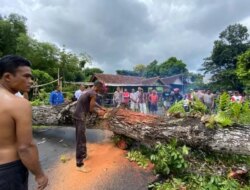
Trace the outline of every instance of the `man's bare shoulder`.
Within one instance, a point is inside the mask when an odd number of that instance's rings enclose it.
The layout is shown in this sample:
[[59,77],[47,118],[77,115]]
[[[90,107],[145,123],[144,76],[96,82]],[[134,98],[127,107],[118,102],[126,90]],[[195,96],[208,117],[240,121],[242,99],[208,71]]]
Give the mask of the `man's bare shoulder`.
[[14,97],[16,96],[13,97],[14,109],[20,109],[24,110],[27,109],[31,109],[31,105],[29,101],[27,99],[20,97]]
[[8,93],[0,93],[1,96],[2,94],[2,97],[0,101],[0,103],[5,109],[10,111],[14,113],[16,111],[31,109],[31,105],[29,101],[27,99],[20,97],[15,96],[14,94]]

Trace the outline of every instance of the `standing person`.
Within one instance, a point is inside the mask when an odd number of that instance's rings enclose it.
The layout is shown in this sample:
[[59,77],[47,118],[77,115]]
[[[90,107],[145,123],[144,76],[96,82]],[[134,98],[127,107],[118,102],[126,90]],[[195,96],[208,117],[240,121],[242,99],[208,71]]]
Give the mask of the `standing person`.
[[151,94],[149,95],[150,107],[150,111],[154,114],[156,114],[158,110],[158,107],[157,106],[159,97],[158,96],[156,90],[153,90]]
[[162,95],[163,106],[165,110],[168,110],[171,105],[170,99],[171,93],[170,89],[168,88],[170,87],[165,87],[163,92]]
[[133,88],[130,94],[130,108],[133,112],[134,111],[138,110],[138,93],[134,91],[136,90],[134,89]]
[[44,189],[48,183],[48,179],[45,175],[40,165],[38,151],[37,147],[33,140],[32,131],[32,111],[30,103],[24,98],[15,97],[17,96],[13,95],[19,91],[24,92],[28,92],[32,84],[31,63],[22,57],[13,55],[9,55],[3,57],[0,61],[0,97],[1,95],[0,104],[0,147],[0,190],[28,190],[28,169],[35,177],[39,190]]
[[82,94],[83,94],[85,90],[85,86],[82,84],[80,84],[79,89],[75,91],[74,95],[77,101],[79,99]]
[[[91,113],[96,112],[94,109],[97,105],[96,103],[96,99],[97,93],[101,93],[103,89],[103,83],[96,81],[93,86],[92,89],[88,90],[81,96],[80,97],[76,105],[76,109],[73,115],[74,121],[74,125],[76,129],[76,165],[80,171],[84,172],[88,172],[91,170],[83,166],[84,165],[83,160],[87,158],[86,136],[85,131],[86,131],[86,127],[88,124],[87,122],[89,117]],[[100,106],[97,107],[101,108]]]
[[209,111],[210,112],[212,112],[214,108],[214,96],[209,89],[208,89],[206,93],[204,93],[203,99],[204,103]]
[[116,91],[114,93],[113,98],[113,102],[115,107],[119,107],[121,105],[122,101],[122,92],[120,88],[121,87],[117,87]]
[[193,96],[194,100],[197,99],[203,103],[204,103],[204,95],[203,90],[201,90],[195,89],[193,94],[194,98]]
[[122,92],[122,98],[123,96],[122,102],[127,109],[129,106],[130,94],[125,87],[123,94]]
[[180,93],[180,92],[179,88],[176,88],[172,91],[174,92],[173,97],[173,102],[178,102],[182,100],[183,98],[183,97]]
[[59,105],[64,103],[64,97],[61,91],[61,89],[59,85],[57,85],[54,91],[51,92],[49,100],[50,104],[54,106]]
[[147,100],[148,110],[151,111],[151,104],[150,97],[153,92],[153,88],[152,90],[151,88],[147,94]]
[[144,90],[140,87],[137,89],[139,90],[138,97],[139,108],[141,113],[147,114],[147,108],[146,104],[147,100],[147,94],[142,91]]

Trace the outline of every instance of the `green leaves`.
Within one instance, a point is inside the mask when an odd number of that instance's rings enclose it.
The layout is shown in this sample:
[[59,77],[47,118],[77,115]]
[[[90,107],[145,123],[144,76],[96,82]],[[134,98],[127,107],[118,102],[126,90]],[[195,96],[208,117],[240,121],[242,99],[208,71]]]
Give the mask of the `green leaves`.
[[192,174],[188,175],[183,178],[175,178],[166,180],[166,182],[161,184],[162,183],[157,183],[153,185],[149,186],[154,190],[178,190],[182,189],[199,190],[245,190],[250,189],[246,186],[244,187],[239,183],[237,181],[228,179],[224,177],[218,176],[204,176]]
[[176,102],[169,108],[168,112],[171,114],[173,114],[180,113],[185,114],[185,111],[183,105],[183,101],[178,101],[180,102]]
[[213,84],[219,84],[220,88],[231,89],[238,89],[242,86],[241,81],[238,80],[237,76],[235,71],[237,63],[237,57],[246,51],[250,46],[247,40],[249,36],[248,31],[246,27],[240,24],[233,24],[235,25],[230,25],[220,34],[219,39],[214,42],[214,46],[210,57],[206,58],[203,64],[203,69],[201,69],[207,73],[213,74],[211,79]]
[[247,88],[246,91],[250,92],[250,49],[247,50],[247,51],[238,57],[237,65],[236,74],[239,80],[242,81],[242,82],[245,86]]
[[145,168],[148,166],[149,160],[139,151],[133,150],[135,151],[132,151],[128,152],[127,157],[130,161],[133,161],[137,163],[140,167]]
[[169,144],[165,145],[164,145],[160,143],[156,144],[155,148],[155,152],[151,155],[150,160],[155,164],[155,168],[156,172],[161,174],[163,175],[167,175],[171,173],[176,173],[180,172],[184,169],[187,168],[188,165],[184,157],[186,155],[189,153],[189,149],[185,146],[181,147],[177,147],[177,142],[174,138]]
[[231,119],[224,113],[226,112],[219,112],[214,118],[217,124],[222,127],[231,126],[233,123]]

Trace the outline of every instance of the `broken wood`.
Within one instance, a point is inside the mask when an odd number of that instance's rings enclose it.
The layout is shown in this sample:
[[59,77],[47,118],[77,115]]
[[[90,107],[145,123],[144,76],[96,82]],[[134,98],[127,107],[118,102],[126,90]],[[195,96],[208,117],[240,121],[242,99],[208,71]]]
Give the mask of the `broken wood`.
[[[157,142],[163,142],[161,143],[169,142],[172,138],[176,138],[178,141],[191,147],[207,150],[230,153],[250,155],[250,126],[234,126],[226,128],[210,129],[206,128],[199,118],[195,118],[187,117],[185,118],[161,117],[154,115],[147,115],[124,109],[116,108],[107,112],[99,111],[99,117],[94,114],[91,116],[89,127],[93,127],[102,128],[106,124],[105,126],[115,133],[126,136],[146,144],[151,145],[155,144]],[[33,123],[43,125],[72,125],[72,114],[74,109],[74,105],[70,104],[62,108],[47,106],[33,107]]]

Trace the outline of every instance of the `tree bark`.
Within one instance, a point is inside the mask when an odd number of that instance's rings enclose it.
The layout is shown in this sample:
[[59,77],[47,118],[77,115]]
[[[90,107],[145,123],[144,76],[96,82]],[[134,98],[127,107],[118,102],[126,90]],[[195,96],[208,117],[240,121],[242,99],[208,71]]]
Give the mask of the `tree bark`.
[[[234,126],[226,128],[222,128],[210,129],[206,128],[200,118],[194,118],[188,117],[182,118],[166,117],[168,116],[161,117],[154,115],[146,115],[128,110],[116,108],[107,112],[101,111],[99,113],[100,117],[93,114],[90,120],[89,127],[93,127],[102,128],[106,127],[115,133],[126,136],[146,144],[152,145],[159,141],[163,143],[168,142],[173,138],[176,138],[180,142],[189,146],[200,149],[220,152],[240,154],[250,155],[250,126]],[[33,123],[37,125],[67,125],[72,124],[72,112],[75,106],[71,104],[63,107],[55,107],[47,106],[33,107]]]

